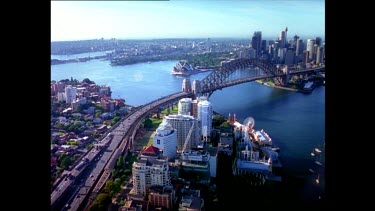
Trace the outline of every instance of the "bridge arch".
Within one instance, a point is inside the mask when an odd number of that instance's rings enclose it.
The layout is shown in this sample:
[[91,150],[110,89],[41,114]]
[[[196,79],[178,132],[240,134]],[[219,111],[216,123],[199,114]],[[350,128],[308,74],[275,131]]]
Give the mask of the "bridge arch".
[[237,70],[243,68],[251,67],[255,66],[263,70],[264,73],[263,76],[268,77],[275,77],[276,79],[275,84],[283,86],[285,83],[281,76],[285,76],[285,73],[279,68],[265,60],[255,59],[251,59],[239,58],[241,59],[230,60],[232,61],[222,63],[221,67],[216,71],[212,72],[208,75],[200,82],[201,88],[198,94],[208,94],[209,97],[215,90],[220,88],[222,84],[224,84],[226,79],[233,73]]

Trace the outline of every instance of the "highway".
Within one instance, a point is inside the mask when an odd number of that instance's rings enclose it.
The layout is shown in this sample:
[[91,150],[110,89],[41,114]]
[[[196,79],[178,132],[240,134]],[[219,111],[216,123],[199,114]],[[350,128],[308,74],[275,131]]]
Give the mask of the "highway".
[[182,98],[194,96],[192,93],[179,92],[174,94],[169,95],[156,100],[142,106],[137,107],[134,111],[126,116],[108,131],[113,135],[112,139],[108,142],[106,142],[106,137],[101,140],[106,146],[99,151],[94,148],[87,153],[85,157],[89,160],[86,167],[81,170],[72,169],[71,173],[71,177],[61,182],[51,194],[51,210],[77,210],[84,206],[83,204],[92,191],[98,193],[109,177],[118,157],[129,149],[132,145],[129,140],[133,139],[137,128],[141,122],[142,119],[152,112],[156,111],[161,107],[177,101]]

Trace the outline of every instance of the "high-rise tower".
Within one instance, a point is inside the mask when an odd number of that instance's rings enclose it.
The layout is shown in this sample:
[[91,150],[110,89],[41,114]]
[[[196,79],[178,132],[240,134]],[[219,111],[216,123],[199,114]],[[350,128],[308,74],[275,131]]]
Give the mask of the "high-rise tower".
[[208,99],[201,98],[201,100],[198,104],[198,120],[200,121],[201,125],[201,133],[205,140],[207,140],[207,137],[210,136],[211,132],[212,124],[212,115],[213,117],[212,103],[207,100]]
[[257,56],[261,54],[261,45],[262,35],[261,31],[255,31],[252,37],[252,49],[253,47],[256,51],[257,58],[259,57]]

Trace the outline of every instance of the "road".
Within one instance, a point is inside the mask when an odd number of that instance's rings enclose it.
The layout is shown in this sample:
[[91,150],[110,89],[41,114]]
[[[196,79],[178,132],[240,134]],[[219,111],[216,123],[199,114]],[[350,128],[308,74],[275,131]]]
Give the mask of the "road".
[[[82,207],[85,200],[94,189],[97,193],[101,188],[109,177],[111,172],[118,157],[131,146],[130,140],[131,140],[135,134],[135,130],[137,126],[144,117],[151,112],[156,111],[161,107],[185,97],[190,97],[194,94],[190,93],[179,92],[174,94],[169,95],[156,100],[142,106],[137,107],[135,111],[127,115],[118,123],[110,129],[110,132],[113,137],[109,143],[106,143],[106,146],[99,151],[94,148],[87,153],[86,157],[88,161],[87,167],[79,171],[75,169],[71,171],[72,177],[60,183],[56,189],[51,193],[51,206],[52,210],[77,210]],[[105,143],[105,137],[100,141]]]

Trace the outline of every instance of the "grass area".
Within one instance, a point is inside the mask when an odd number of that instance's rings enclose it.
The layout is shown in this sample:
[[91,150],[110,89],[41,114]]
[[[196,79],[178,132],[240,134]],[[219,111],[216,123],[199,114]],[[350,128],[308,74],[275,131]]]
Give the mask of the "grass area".
[[[170,114],[177,114],[178,112],[178,106],[174,106],[172,110],[170,110]],[[165,109],[160,113],[163,114],[167,114],[167,109],[169,108]]]
[[163,119],[151,118],[150,119],[152,122],[152,128],[155,129],[159,126]]
[[148,146],[152,144],[153,143],[153,139],[155,132],[156,131],[147,131],[139,141],[138,139],[135,143],[134,141],[134,150],[141,150],[146,146]]

